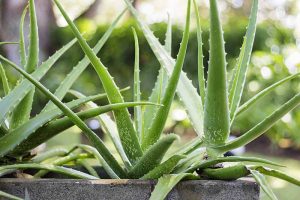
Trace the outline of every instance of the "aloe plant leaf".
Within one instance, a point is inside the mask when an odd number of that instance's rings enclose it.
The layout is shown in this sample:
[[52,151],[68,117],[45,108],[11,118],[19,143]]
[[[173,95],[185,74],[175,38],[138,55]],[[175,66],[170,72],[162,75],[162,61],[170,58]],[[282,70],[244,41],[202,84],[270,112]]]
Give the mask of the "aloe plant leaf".
[[[13,90],[0,101],[0,124],[2,124],[6,118],[7,116],[16,106],[33,87],[31,83],[27,80],[23,80],[20,84],[16,86]],[[61,56],[70,48],[75,44],[76,40],[75,39],[73,40],[63,47],[53,55],[45,62],[40,65],[35,72],[32,73],[32,75],[35,79],[40,80],[48,71]]]
[[207,168],[197,171],[201,177],[205,177],[210,179],[219,180],[225,180],[229,181],[231,180],[235,180],[242,177],[248,176],[250,173],[246,166],[241,164],[238,164],[236,165],[223,168]]
[[224,42],[222,29],[219,17],[217,2],[216,0],[210,0],[210,53],[206,95],[205,99],[204,108],[204,126],[205,142],[212,146],[224,144],[227,139],[229,135],[230,129],[230,124],[228,103],[227,90],[226,63]]
[[173,143],[174,141],[178,139],[178,136],[174,135],[175,134],[171,134],[166,136],[159,140],[146,151],[137,163],[133,167],[130,171],[129,173],[129,177],[135,178],[139,178],[141,177],[156,167],[160,164],[165,154],[170,147]]
[[13,200],[23,200],[23,199],[13,195],[6,193],[2,191],[0,191],[0,197],[2,197]]
[[203,105],[205,101],[205,83],[204,72],[203,55],[203,51],[202,47],[203,47],[202,37],[202,33],[200,17],[196,0],[193,0],[193,3],[196,16],[197,28],[197,33],[198,51],[198,61],[197,59],[198,65],[198,75],[199,89],[202,102]]
[[278,200],[277,198],[270,187],[265,178],[262,174],[257,171],[253,170],[250,170],[251,173],[256,181],[267,195],[271,200]]
[[[140,75],[139,58],[139,43],[137,34],[134,28],[132,28],[133,33],[134,37],[135,48],[135,52],[134,71],[134,98],[133,96],[134,101],[141,101],[140,79]],[[134,107],[134,120],[135,128],[140,140],[142,133],[142,110],[141,106],[138,106]]]
[[200,139],[202,138],[197,137],[193,139],[189,142],[185,144],[176,150],[176,153],[180,155],[182,154],[183,155],[187,155],[195,150],[200,148],[203,143],[204,142]]
[[[201,97],[197,93],[197,91],[192,84],[192,83],[187,77],[185,73],[182,73],[177,87],[177,92],[186,108],[190,119],[198,135],[201,136],[203,135],[203,109],[201,101]],[[151,48],[161,65],[166,71],[170,78],[172,73],[175,63],[174,59],[170,56],[168,51],[163,47],[147,25],[141,18],[136,10],[132,5],[129,0],[124,0],[133,16],[138,23],[146,38]]]
[[0,75],[2,82],[5,95],[6,95],[10,92],[10,88],[6,74],[4,69],[0,61]]
[[183,179],[190,176],[192,174],[187,174],[184,173],[180,174],[175,174],[165,175],[158,179],[158,182],[155,187],[153,191],[149,200],[164,200],[170,191]]
[[255,95],[255,96],[250,99],[238,108],[237,112],[236,113],[237,116],[248,109],[251,106],[261,99],[266,95],[275,89],[279,86],[287,82],[288,81],[293,79],[299,77],[300,73],[299,73],[292,75],[285,78],[271,85]]
[[170,174],[172,171],[176,166],[179,162],[181,160],[185,158],[187,156],[179,155],[174,155],[167,160],[156,167],[152,170],[150,171],[141,178],[142,179],[157,179],[166,174]]
[[[78,40],[83,50],[90,60],[94,68],[98,74],[104,88],[108,96],[110,103],[123,103],[124,101],[122,96],[119,90],[106,68],[102,63],[83,38],[78,30],[75,25],[68,16],[61,5],[57,0],[53,0],[57,6],[72,30],[74,34]],[[132,163],[135,163],[142,155],[142,150],[140,146],[137,134],[135,130],[132,122],[130,118],[128,110],[125,108],[123,109],[117,110],[113,112],[115,117],[118,130],[122,144],[127,156]]]
[[[123,148],[118,132],[115,122],[106,114],[101,114],[103,115],[98,115],[97,118],[99,121],[101,125],[101,127],[106,134],[108,134],[117,150],[124,164],[127,168],[131,168],[131,164]],[[71,94],[78,98],[83,98],[86,96],[81,93],[77,91],[70,91]],[[87,105],[88,106],[91,108],[96,108],[97,106],[96,104],[92,102],[88,102]]]
[[0,46],[3,45],[15,44],[19,44],[19,42],[0,42]]
[[196,170],[197,169],[202,169],[207,168],[220,163],[227,162],[251,162],[265,164],[270,165],[284,167],[281,165],[265,159],[253,157],[245,157],[235,156],[231,156],[229,157],[223,157],[210,160],[202,161],[193,164],[193,166],[188,169],[187,172],[192,172]]
[[100,178],[97,172],[90,164],[87,160],[81,159],[79,160],[77,160],[76,163],[84,167],[88,172],[90,174],[95,177],[99,178],[100,180]]
[[[90,62],[88,57],[86,55],[72,70],[66,77],[59,86],[56,90],[54,94],[56,95],[58,99],[62,100],[62,99],[73,84],[84,70],[86,69]],[[112,23],[110,26],[95,46],[93,50],[96,54],[100,51],[108,39],[120,20],[123,16],[126,10],[125,8],[117,17]],[[55,106],[50,100],[41,112],[45,112],[55,108]]]
[[[22,133],[22,137],[17,137],[19,138],[14,140],[14,146],[18,144],[14,149],[12,153],[17,155],[22,152],[27,151],[45,142],[51,138],[74,125],[73,121],[67,117],[51,122],[46,125],[42,127],[41,126],[45,124],[51,118],[59,113],[59,109],[56,113],[51,111],[46,112],[41,114],[37,117],[30,120],[30,123],[25,124],[14,130],[8,134],[7,134],[6,138],[11,138],[16,137]],[[127,107],[142,105],[152,105],[151,103],[137,102],[130,102],[128,103],[112,104],[95,108],[77,113],[77,116],[81,118],[81,120],[85,120],[99,115],[103,113],[122,108]],[[12,149],[12,143],[10,147]]]
[[[35,9],[34,0],[29,0],[29,4],[30,26],[30,31],[29,50],[28,57],[26,62],[25,69],[28,73],[32,73],[36,68],[38,64],[39,50],[39,37],[38,32],[37,19]],[[11,128],[14,129],[19,126],[25,122],[29,120],[32,107],[33,99],[35,91],[33,87],[30,91],[21,101],[17,106],[13,112],[11,117],[10,124]]]
[[27,58],[26,52],[26,48],[24,36],[24,26],[25,18],[27,13],[28,5],[24,8],[22,15],[21,14],[21,18],[19,28],[19,44],[20,52],[21,66],[24,67],[25,67]]
[[67,149],[61,148],[54,148],[56,149],[52,149],[48,151],[41,153],[32,158],[31,161],[37,163],[42,162],[49,159],[54,157],[58,157],[67,155],[68,151]]
[[204,158],[205,155],[207,155],[205,148],[200,148],[186,155],[187,157],[180,161],[177,165],[172,172],[172,173],[176,174],[186,172],[187,170],[188,169],[196,163],[198,163],[200,158]]
[[113,171],[113,170],[107,163],[95,148],[87,145],[76,145],[80,148],[90,153],[99,161],[101,165],[109,176],[114,179],[119,179],[118,175]]
[[[67,156],[61,157],[53,161],[47,162],[49,161],[46,161],[40,164],[49,164],[57,166],[62,166],[68,163],[75,161],[79,159],[82,159],[93,158],[90,154],[78,153],[72,153],[68,152]],[[34,178],[39,178],[44,176],[50,171],[43,169],[34,174]]]
[[62,174],[72,177],[76,178],[85,179],[98,179],[98,178],[82,172],[72,169],[64,167],[52,165],[50,164],[44,164],[30,163],[28,164],[18,164],[1,166],[0,169],[0,176],[1,178],[1,173],[3,170],[12,169],[35,169],[46,170]]
[[239,106],[244,87],[245,83],[246,75],[250,60],[255,36],[258,7],[258,0],[253,0],[253,3],[251,11],[250,18],[248,26],[246,35],[244,39],[244,43],[239,57],[238,63],[236,67],[237,68],[233,82],[232,86],[230,89],[229,97],[230,109],[230,116],[232,121],[235,117],[237,108]]
[[286,181],[290,183],[294,184],[298,186],[300,186],[300,181],[290,176],[286,175],[286,173],[282,172],[281,171],[268,168],[261,166],[255,166],[250,168],[261,173],[262,174],[269,176],[275,177]]
[[[168,81],[168,76],[164,68],[162,67],[161,67],[158,75],[153,89],[150,96],[149,97],[148,101],[151,102],[161,103],[162,97],[164,96],[166,88]],[[148,107],[150,106],[146,107],[143,113],[143,121],[141,142],[142,144],[145,137],[145,132],[148,130],[157,111],[158,107]],[[170,15],[168,15],[168,22],[165,41],[165,48],[169,53],[171,57],[172,43],[172,23]]]
[[159,108],[151,125],[145,135],[145,139],[143,140],[142,147],[144,150],[155,143],[158,140],[162,133],[167,119],[172,102],[175,95],[176,89],[180,76],[184,61],[189,38],[190,18],[190,0],[188,2],[187,10],[186,25],[183,35],[183,37],[175,66],[171,76],[170,76],[169,80],[164,96],[162,100],[163,107],[159,107]]
[[287,102],[271,114],[258,124],[241,136],[223,145],[214,148],[216,150],[220,152],[226,152],[228,151],[245,145],[256,139],[256,138],[260,136],[264,133],[270,128],[287,113],[292,110],[300,104],[300,94],[297,94]]
[[[99,137],[90,129],[88,127],[75,113],[71,110],[46,88],[39,82],[35,80],[33,76],[27,73],[27,72],[20,68],[10,61],[4,58],[0,55],[0,58],[19,72],[28,80],[54,103],[60,110],[64,112],[64,114],[70,118],[74,123],[76,125],[83,131],[89,140],[96,148],[102,155],[103,157],[106,161],[114,170],[120,177],[124,177],[125,173],[123,169],[115,159]],[[4,147],[2,145],[0,148]],[[3,156],[3,151],[2,154]]]

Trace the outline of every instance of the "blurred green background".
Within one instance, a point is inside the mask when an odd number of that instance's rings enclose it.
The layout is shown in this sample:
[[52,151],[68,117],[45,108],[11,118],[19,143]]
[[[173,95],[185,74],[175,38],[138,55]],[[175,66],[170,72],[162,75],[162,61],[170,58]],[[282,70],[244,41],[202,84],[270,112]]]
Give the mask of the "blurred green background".
[[[277,81],[299,71],[300,65],[300,2],[296,0],[266,0],[260,2],[259,20],[252,58],[248,72],[246,85],[242,100],[242,103],[266,87]],[[140,58],[142,89],[142,96],[145,101],[151,91],[157,76],[159,65],[145,39],[131,16],[128,14],[114,31],[110,38],[98,55],[114,77],[119,87],[131,86],[133,81],[134,44],[131,27],[137,27],[141,51]],[[256,141],[247,146],[247,154],[254,155],[260,155],[288,165],[287,172],[300,178],[300,112],[299,108],[287,115],[263,136]],[[113,19],[124,7],[122,0],[113,4],[108,0],[88,0],[84,1],[62,0],[62,2],[71,16],[77,18],[76,22],[81,31],[92,46],[100,39]],[[134,5],[148,22],[156,36],[164,43],[164,36],[166,29],[167,11],[173,19],[173,38],[172,57],[176,57],[181,39],[184,14],[183,9],[185,1],[175,0],[160,1],[156,0],[136,0]],[[231,70],[235,65],[246,29],[248,16],[251,5],[251,0],[225,0],[220,2],[225,36],[229,79],[231,75]],[[48,1],[37,0],[37,7],[41,40],[41,57],[46,58],[73,38],[70,28],[64,28],[65,24],[61,17]],[[237,136],[243,133],[253,126],[300,90],[299,78],[286,83],[269,94],[239,117],[233,125],[232,134]],[[19,20],[25,1],[16,1],[2,0],[0,4],[0,39],[13,41],[18,39],[17,31]],[[83,56],[80,46],[76,45],[64,55],[42,81],[52,92],[58,85]],[[195,136],[194,132],[179,101],[173,105],[166,131],[179,133],[185,141]],[[95,94],[103,91],[99,80],[92,67],[89,67],[76,82],[73,88],[87,94]],[[197,52],[196,33],[193,28],[190,37],[190,41],[185,63],[184,69],[197,87]],[[209,49],[208,43],[209,23],[207,19],[208,12],[206,1],[199,1],[203,28],[204,56],[205,69],[207,70],[208,55]],[[279,181],[272,179],[271,184],[281,199],[286,199],[284,195],[289,194],[289,199],[296,199],[300,194],[300,189]],[[58,136],[49,142],[49,146],[61,145],[78,143],[81,139],[79,132],[75,127],[63,134]],[[0,51],[18,63],[18,48],[5,46]],[[38,113],[47,101],[39,92],[35,99],[35,108],[32,114]],[[18,75],[12,69],[9,73],[9,80],[15,85]],[[132,100],[132,91],[124,93],[127,101]],[[195,21],[192,25],[195,29]],[[6,23],[9,18],[10,23]],[[98,102],[104,104],[107,102]]]

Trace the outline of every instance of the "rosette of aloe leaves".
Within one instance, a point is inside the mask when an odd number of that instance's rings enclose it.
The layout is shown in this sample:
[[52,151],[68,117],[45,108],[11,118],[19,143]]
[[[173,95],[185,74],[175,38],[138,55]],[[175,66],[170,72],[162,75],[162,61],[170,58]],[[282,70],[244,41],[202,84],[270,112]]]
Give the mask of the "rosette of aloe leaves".
[[[75,41],[73,41],[36,69],[37,61],[37,47],[38,39],[36,21],[33,0],[29,0],[29,5],[31,24],[30,44],[28,58],[25,54],[22,30],[23,26],[21,21],[20,47],[23,69],[1,55],[0,60],[20,72],[24,78],[19,84],[0,101],[1,113],[1,129],[4,133],[0,140],[0,154],[2,158],[15,155],[20,155],[48,139],[44,134],[58,134],[59,127],[77,125],[90,140],[93,146],[79,145],[69,151],[63,150],[50,151],[39,155],[31,159],[26,163],[10,165],[4,165],[0,167],[0,174],[10,173],[12,170],[32,168],[41,169],[35,176],[40,177],[49,171],[53,171],[81,178],[98,178],[98,174],[85,162],[84,158],[93,157],[98,159],[109,176],[115,178],[160,179],[152,194],[151,199],[164,199],[172,188],[182,179],[203,179],[234,180],[251,174],[270,198],[277,199],[265,180],[264,175],[277,177],[300,186],[300,182],[282,172],[265,166],[281,166],[270,161],[259,158],[234,156],[230,157],[222,157],[225,152],[247,144],[261,135],[277,121],[300,103],[299,94],[275,111],[256,126],[235,140],[228,142],[230,127],[236,116],[243,112],[269,92],[285,82],[296,77],[300,74],[295,74],[280,81],[262,91],[242,105],[240,103],[255,35],[258,6],[258,0],[254,0],[247,30],[238,60],[230,84],[227,79],[225,52],[223,35],[216,0],[210,0],[210,59],[207,80],[204,79],[203,59],[200,20],[196,1],[187,0],[186,24],[180,48],[176,60],[171,57],[172,26],[169,19],[165,45],[161,45],[157,39],[129,1],[125,0],[126,5],[138,23],[161,66],[155,86],[149,99],[149,103],[140,102],[139,58],[138,39],[134,30],[135,46],[134,89],[134,97],[135,103],[125,103],[121,94],[113,79],[106,68],[96,54],[101,48],[109,36],[120,16],[113,24],[94,49],[90,47],[66,13],[58,0],[54,1],[69,25],[86,56],[83,61],[78,64],[54,94],[48,91],[39,81],[54,63]],[[87,115],[73,112],[70,103],[61,103],[62,99],[69,90],[72,84],[90,62],[99,76],[109,102],[109,110],[113,110],[115,121],[110,120],[108,116],[99,112],[92,112],[99,120],[104,130],[111,138],[120,157],[120,163],[110,152],[101,139],[96,136],[94,132],[89,129],[82,120]],[[163,129],[176,91],[185,106],[198,137],[181,147],[177,151],[167,152],[171,146],[178,137],[172,134],[162,136]],[[196,17],[199,49],[198,54],[199,95],[189,79],[182,71],[185,55],[188,44],[192,2]],[[39,115],[29,120],[28,117],[14,129],[10,129],[15,105],[19,105],[24,102],[31,107],[34,88],[40,90],[51,101]],[[74,160],[87,168],[90,175],[60,166]],[[70,91],[73,95],[84,101],[75,105],[85,104],[90,108],[87,112],[95,108],[94,99],[87,97],[76,91]],[[134,113],[134,120],[132,121],[127,110],[127,106],[135,106]],[[155,104],[142,109],[141,104]],[[235,165],[221,165],[224,163],[235,163]],[[58,159],[47,162],[48,158],[54,158]],[[257,165],[245,165],[244,161],[249,163]],[[63,115],[67,117],[58,118]]]
[[[238,156],[226,157],[223,156],[226,152],[245,145],[251,142],[260,136],[271,127],[286,114],[300,104],[300,94],[296,95],[255,126],[241,136],[231,141],[228,141],[231,126],[237,116],[249,108],[263,97],[276,88],[286,82],[299,76],[299,73],[294,74],[273,84],[266,88],[244,103],[240,105],[246,79],[247,68],[250,62],[252,49],[255,37],[258,9],[258,0],[253,0],[248,26],[237,62],[232,73],[231,80],[228,82],[227,73],[227,66],[225,48],[225,42],[223,38],[223,33],[218,10],[218,4],[217,0],[209,0],[210,8],[210,52],[207,78],[205,81],[202,45],[201,26],[198,8],[196,0],[193,0],[194,11],[197,23],[198,61],[198,79],[200,96],[192,84],[188,79],[185,73],[181,74],[177,88],[177,93],[185,107],[198,137],[185,146],[185,151],[178,151],[187,157],[180,161],[172,171],[170,175],[166,175],[160,178],[158,184],[153,193],[153,199],[164,198],[171,187],[175,186],[180,180],[188,176],[196,170],[200,178],[206,179],[227,180],[234,180],[251,174],[263,190],[271,199],[277,199],[265,179],[265,175],[279,178],[300,186],[300,181],[289,176],[285,173],[265,166],[267,164],[275,166],[276,164],[258,158],[242,157]],[[174,59],[169,55],[167,50],[162,46],[135,9],[128,0],[125,0],[127,6],[139,25],[155,55],[161,64],[164,71],[169,75],[171,74],[175,63]],[[259,165],[248,165],[244,164],[245,161],[251,164],[257,162]],[[153,137],[150,132],[148,138]],[[165,185],[172,186],[167,188]]]

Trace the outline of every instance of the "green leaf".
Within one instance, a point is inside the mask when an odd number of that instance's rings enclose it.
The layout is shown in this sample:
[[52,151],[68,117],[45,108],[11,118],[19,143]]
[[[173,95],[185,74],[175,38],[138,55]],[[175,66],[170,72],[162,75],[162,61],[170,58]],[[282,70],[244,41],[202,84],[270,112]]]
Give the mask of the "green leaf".
[[175,155],[170,158],[156,167],[152,170],[143,176],[141,179],[146,179],[144,180],[151,179],[157,179],[166,174],[167,174],[171,173],[176,166],[179,162],[181,160],[185,158],[186,156],[179,155]]
[[183,174],[175,174],[165,175],[160,178],[159,178],[158,182],[155,187],[153,191],[149,200],[164,200],[168,194],[177,184],[179,182],[183,179],[189,176],[190,176],[190,174],[186,174],[182,173]]
[[3,197],[7,199],[16,200],[23,200],[23,199],[13,195],[6,193],[2,191],[0,191],[0,197]]
[[[139,57],[139,46],[138,37],[136,32],[134,28],[132,28],[133,33],[134,37],[135,45],[135,52],[134,71],[134,96],[133,98],[135,102],[140,101],[141,101],[140,81],[140,76]],[[138,106],[134,107],[134,118],[135,128],[138,134],[139,138],[141,138],[142,132],[142,111],[141,106]]]
[[77,164],[78,164],[84,167],[88,172],[90,174],[95,177],[99,178],[100,180],[100,178],[97,172],[90,164],[87,160],[79,159],[81,160],[77,160],[76,163]]
[[[124,101],[122,96],[119,90],[106,68],[102,63],[83,38],[78,30],[75,25],[68,16],[61,5],[57,0],[54,0],[55,4],[56,4],[75,35],[83,50],[90,60],[99,77],[106,92],[108,96],[110,103],[123,103]],[[116,122],[121,141],[126,154],[131,162],[134,163],[142,156],[142,150],[139,143],[137,134],[135,130],[132,122],[130,118],[128,110],[125,108],[113,112],[115,117]]]
[[[109,136],[117,150],[124,164],[127,168],[131,168],[131,164],[127,157],[122,145],[115,122],[111,119],[109,115],[105,114],[104,114],[97,116],[97,118],[101,125],[102,130]],[[83,98],[85,97],[82,93],[75,91],[70,91],[71,94],[78,98]],[[96,104],[92,102],[88,102],[87,105],[88,107],[92,108],[96,108],[97,106]],[[149,106],[145,107],[148,108],[148,107]]]
[[299,77],[300,73],[298,73],[293,75],[292,75],[285,78],[277,82],[266,88],[260,92],[258,93],[253,97],[246,102],[241,106],[238,109],[236,115],[238,115],[247,110],[247,109],[258,101],[260,100],[266,95],[275,89],[279,86],[287,82],[288,81],[293,79]]
[[169,134],[158,141],[146,151],[137,163],[132,169],[129,173],[129,177],[134,178],[139,178],[143,176],[156,167],[160,164],[165,154],[170,147],[173,143],[174,141],[178,139],[178,136],[177,136],[173,134]]
[[99,161],[101,165],[109,176],[111,177],[109,178],[115,179],[119,179],[118,175],[113,171],[113,170],[107,163],[95,148],[92,147],[87,145],[83,145],[79,144],[80,145],[76,145],[80,148],[90,153]]
[[68,151],[67,149],[61,148],[54,148],[56,149],[52,149],[48,151],[41,153],[32,158],[31,161],[37,163],[42,162],[49,159],[54,157],[58,157],[67,155]]
[[190,19],[190,0],[188,2],[187,10],[186,25],[183,35],[183,39],[182,40],[174,69],[169,79],[165,94],[162,100],[163,107],[159,107],[155,115],[155,117],[149,129],[145,134],[145,139],[143,140],[142,147],[145,150],[155,143],[158,140],[162,133],[168,116],[173,99],[174,98],[177,86],[180,76],[184,61],[186,53],[188,42],[189,37]]
[[227,139],[229,135],[230,129],[230,124],[228,103],[227,90],[226,64],[224,42],[222,29],[219,17],[218,9],[216,0],[210,0],[210,53],[208,74],[207,83],[207,87],[204,108],[204,131],[205,137],[204,139],[208,146],[215,146],[219,145],[224,144]]
[[249,171],[245,165],[238,164],[238,165],[231,166],[223,168],[207,168],[200,170],[202,171],[197,171],[201,177],[204,177],[209,179],[220,180],[225,180],[229,181],[231,180],[235,180],[242,177],[249,175]]
[[230,89],[229,97],[230,109],[230,116],[232,121],[234,120],[238,106],[239,106],[243,91],[245,83],[246,75],[250,60],[254,41],[255,38],[256,26],[258,7],[258,0],[253,0],[253,3],[251,11],[250,18],[246,34],[238,61],[236,68],[237,68],[233,82],[232,86]]
[[193,3],[196,16],[197,28],[197,33],[198,51],[198,75],[199,89],[202,102],[203,105],[205,101],[205,80],[204,75],[203,52],[202,45],[203,47],[202,37],[202,33],[200,17],[196,0],[193,0]]
[[300,104],[300,93],[296,95],[286,103],[279,108],[267,117],[254,127],[241,136],[229,142],[224,145],[216,147],[214,149],[220,152],[226,152],[239,147],[247,144],[254,140],[260,136],[264,133],[270,128],[287,113],[292,110]]
[[[71,87],[81,74],[87,67],[90,63],[89,57],[85,56],[72,70],[66,77],[59,86],[56,90],[54,94],[58,99],[62,100],[63,98]],[[118,23],[124,14],[126,10],[126,9],[122,11],[112,23],[110,26],[95,46],[93,50],[96,54],[100,51],[108,39]],[[56,107],[51,101],[49,101],[42,111],[43,112],[48,111]]]
[[[2,124],[5,120],[8,115],[24,97],[34,86],[27,80],[23,80],[20,84],[16,86],[13,90],[0,101],[0,124]],[[32,73],[32,75],[36,80],[40,80],[48,71],[61,56],[70,48],[75,44],[76,40],[74,39],[65,46],[58,51],[51,57],[45,62],[40,65],[35,72]],[[0,60],[3,58],[5,57],[1,57]]]
[[27,58],[26,53],[26,48],[24,36],[24,23],[27,12],[28,6],[28,4],[24,9],[22,14],[21,17],[19,28],[19,40],[20,56],[22,68],[23,67],[25,68]]
[[[90,154],[74,153],[68,153],[68,155],[59,158],[53,161],[41,163],[44,164],[50,164],[56,166],[62,166],[67,164],[73,161],[80,159],[92,158]],[[34,174],[34,178],[39,178],[45,176],[49,171],[50,170],[43,169]]]
[[82,172],[72,169],[64,167],[57,166],[49,164],[44,164],[30,163],[28,164],[18,164],[1,166],[0,169],[0,177],[2,176],[1,172],[4,170],[11,169],[34,169],[47,170],[53,172],[63,174],[72,177],[82,179],[98,179],[98,178]]
[[265,175],[266,175],[278,178],[286,181],[290,183],[294,184],[298,186],[300,186],[300,181],[292,177],[285,174],[285,173],[278,170],[271,169],[261,166],[255,166],[250,168],[261,173]]
[[[20,68],[10,61],[4,58],[0,55],[0,58],[19,72],[28,80],[54,103],[57,107],[63,111],[65,115],[69,117],[73,122],[76,125],[83,131],[89,140],[96,148],[102,155],[103,157],[106,161],[114,170],[120,177],[124,177],[124,171],[123,169],[118,163],[104,144],[102,140],[90,129],[88,127],[75,113],[71,110],[46,88],[39,82],[35,80],[33,76],[29,74],[25,71]],[[0,144],[0,148],[2,147]]]
[[[192,83],[187,77],[185,73],[181,73],[180,79],[177,88],[177,92],[186,108],[194,128],[199,136],[203,136],[203,110],[201,102],[201,97],[197,93],[197,91],[192,84]],[[138,23],[146,38],[153,52],[162,66],[163,66],[169,76],[171,76],[175,63],[174,59],[170,55],[168,51],[163,47],[147,25],[141,18],[134,7],[132,5],[129,0],[124,0],[133,16]]]
[[199,163],[195,163],[185,172],[193,172],[198,169],[202,169],[210,167],[220,163],[227,162],[250,162],[266,164],[271,165],[283,167],[284,166],[280,165],[268,160],[254,157],[245,157],[235,156],[232,156],[228,157],[223,157],[210,160],[206,160],[198,162]]
[[256,181],[260,186],[263,190],[268,196],[271,200],[277,200],[277,198],[270,187],[265,178],[262,174],[257,171],[253,170],[250,170],[251,173]]
[[0,75],[3,86],[4,94],[7,95],[10,91],[10,89],[7,77],[4,69],[0,61]]

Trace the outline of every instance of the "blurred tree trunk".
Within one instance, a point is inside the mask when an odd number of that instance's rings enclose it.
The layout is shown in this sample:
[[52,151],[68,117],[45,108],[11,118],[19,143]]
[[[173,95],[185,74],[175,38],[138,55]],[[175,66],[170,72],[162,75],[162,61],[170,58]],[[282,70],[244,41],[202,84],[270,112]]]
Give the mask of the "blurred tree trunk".
[[[19,28],[20,18],[24,8],[27,4],[27,0],[2,0],[0,3],[0,37],[1,41],[19,41]],[[50,43],[50,39],[51,27],[55,25],[55,21],[52,9],[51,1],[39,0],[35,0],[36,9],[38,21],[39,28],[40,42],[40,54],[41,58],[48,57],[48,51]],[[5,45],[4,50],[7,55],[7,57],[17,63],[19,63],[19,50],[17,45]],[[29,34],[28,27],[29,19],[27,16],[24,28],[25,32],[25,39],[28,39],[28,32]]]

